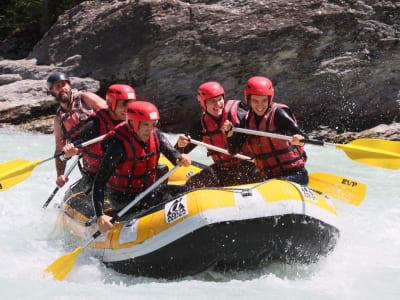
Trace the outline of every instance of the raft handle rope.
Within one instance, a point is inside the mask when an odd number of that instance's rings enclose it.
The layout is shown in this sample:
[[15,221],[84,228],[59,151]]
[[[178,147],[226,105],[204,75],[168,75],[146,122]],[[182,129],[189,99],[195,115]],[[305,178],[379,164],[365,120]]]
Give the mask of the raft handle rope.
[[92,217],[92,218],[87,221],[82,221],[73,216],[65,209],[65,205],[68,205],[71,209],[76,210],[67,204],[65,202],[63,206],[61,204],[59,207],[63,214],[68,217],[77,222],[80,224],[82,224],[86,227],[92,226],[97,220],[97,216]]
[[[202,190],[216,190],[235,193],[240,193],[243,197],[247,197],[252,196],[252,190],[253,190],[267,182],[273,180],[277,179],[268,179],[268,180],[258,183],[251,187],[247,188],[236,188],[212,187],[196,188],[189,191],[185,193],[181,193],[163,201],[156,205],[146,209],[138,212],[131,217],[127,218],[127,220],[120,221],[120,223],[129,223],[136,219],[146,215],[151,212],[163,209],[163,206],[169,202],[173,201],[182,197],[187,193]],[[81,221],[74,218],[62,207],[61,209],[65,215],[73,219],[79,223],[83,224],[87,227],[92,226],[97,220],[96,216],[87,221]]]
[[236,193],[240,193],[244,196],[248,196],[252,195],[251,190],[252,190],[260,186],[266,182],[270,181],[275,179],[269,179],[267,180],[259,183],[250,188],[232,188],[216,187],[212,187],[196,188],[191,190],[187,192],[178,194],[170,198],[165,200],[154,206],[144,210],[140,211],[128,219],[128,221],[120,221],[120,223],[129,223],[136,219],[148,214],[149,213],[153,211],[155,211],[163,209],[164,205],[170,202],[180,198],[184,196],[187,193],[189,193],[200,190],[219,190],[223,191]]
[[265,183],[270,181],[273,180],[277,180],[275,179],[269,179],[262,182],[260,182],[251,187],[247,188],[237,188],[231,187],[227,188],[223,187],[210,187],[198,188],[194,189],[191,191],[190,192],[194,191],[203,190],[217,190],[235,193],[240,193],[244,196],[248,196],[253,194],[252,193],[251,191],[257,188]]

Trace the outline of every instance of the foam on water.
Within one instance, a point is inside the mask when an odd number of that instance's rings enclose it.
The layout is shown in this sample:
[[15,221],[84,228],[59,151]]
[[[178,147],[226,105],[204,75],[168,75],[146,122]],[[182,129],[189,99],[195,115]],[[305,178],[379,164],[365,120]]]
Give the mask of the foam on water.
[[[342,151],[311,146],[306,146],[309,158],[308,167],[310,172],[326,172],[351,178],[368,184],[367,196],[361,205],[356,207],[342,202],[336,201],[340,218],[341,234],[337,247],[329,256],[312,265],[288,265],[276,263],[258,270],[226,273],[208,272],[174,281],[160,280],[122,275],[108,268],[84,251],[78,258],[74,267],[65,280],[60,282],[42,278],[42,271],[58,257],[75,249],[77,242],[69,236],[56,230],[56,212],[53,205],[62,199],[62,189],[45,211],[42,206],[55,187],[55,173],[54,162],[50,161],[36,167],[29,178],[6,191],[0,193],[0,254],[0,299],[96,299],[100,297],[122,299],[188,299],[229,299],[233,298],[264,299],[268,298],[295,299],[400,299],[400,172],[364,165],[351,160]],[[20,158],[29,160],[44,159],[52,155],[54,148],[53,136],[27,134],[0,130],[0,163]],[[206,162],[204,149],[196,149],[193,155],[196,161]],[[78,172],[74,172],[71,181],[79,177]],[[176,141],[176,135],[169,135],[172,142]]]

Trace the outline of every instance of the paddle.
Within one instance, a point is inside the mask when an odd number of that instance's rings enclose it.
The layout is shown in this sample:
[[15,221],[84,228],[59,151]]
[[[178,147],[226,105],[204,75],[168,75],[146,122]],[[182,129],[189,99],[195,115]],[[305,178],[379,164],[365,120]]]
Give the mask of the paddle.
[[[78,163],[80,157],[78,155],[72,164],[69,168],[64,174],[66,178],[70,175],[75,167]],[[52,193],[45,203],[44,202],[43,208],[46,208],[60,188],[58,185],[53,191]]]
[[[52,156],[43,160],[30,161],[22,159],[19,159],[0,164],[0,191],[3,191],[21,182],[30,176],[33,169],[37,166],[41,164],[64,154],[64,151],[60,151]],[[96,138],[80,144],[75,146],[78,148],[82,148],[100,141],[107,135],[103,135]]]
[[309,186],[318,192],[320,192],[333,198],[356,206],[360,204],[363,200],[366,194],[366,184],[350,179],[343,177],[327,173],[319,172],[309,174]]
[[[366,184],[350,179],[331,174],[319,172],[320,173],[315,173],[309,174],[309,186],[317,191],[321,192],[333,198],[355,205],[359,205],[363,200],[365,196],[366,192]],[[208,148],[212,150],[221,152],[222,153],[229,154],[229,152],[225,149],[191,139],[190,140],[191,143]],[[235,156],[242,159],[249,160],[252,158],[240,154]]]
[[218,147],[202,142],[195,140],[190,138],[189,141],[194,144],[196,145],[205,147],[209,149],[229,155],[245,160],[252,160],[252,158],[241,154],[237,154],[233,155],[228,152],[228,150]]
[[[367,164],[388,169],[392,169],[395,170],[400,168],[400,142],[375,139],[360,139],[354,140],[346,144],[337,144],[309,139],[303,139],[302,142],[309,144],[332,148],[343,150],[350,159]],[[233,127],[232,130],[236,132],[261,136],[292,141],[292,137],[283,135],[240,128]]]
[[[63,280],[72,268],[74,265],[78,255],[91,243],[99,236],[102,234],[98,229],[82,246],[78,246],[73,252],[63,255],[46,268],[44,272],[50,273],[53,275],[53,279],[59,280]],[[161,177],[156,181],[148,188],[140,194],[123,209],[114,217],[111,219],[111,223],[113,223],[126,213],[131,208],[143,198],[158,186],[165,180],[169,177],[169,175],[179,168],[179,165],[177,165]]]

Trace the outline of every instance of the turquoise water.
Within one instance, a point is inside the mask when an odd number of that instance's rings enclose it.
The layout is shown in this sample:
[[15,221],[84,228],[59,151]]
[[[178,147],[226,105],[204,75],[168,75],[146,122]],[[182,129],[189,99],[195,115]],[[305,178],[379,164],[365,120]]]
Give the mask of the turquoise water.
[[[47,162],[35,168],[30,177],[6,191],[0,192],[0,254],[0,299],[97,299],[101,297],[120,299],[276,299],[400,299],[400,170],[392,171],[358,163],[348,158],[342,151],[311,146],[305,146],[309,157],[308,168],[310,172],[326,172],[351,178],[368,184],[367,196],[359,207],[336,201],[342,233],[337,247],[331,254],[317,263],[309,266],[276,264],[253,271],[224,274],[209,272],[175,281],[157,280],[118,274],[84,252],[79,256],[74,267],[65,280],[60,282],[42,278],[42,271],[57,258],[75,249],[77,244],[55,228],[56,212],[53,205],[60,201],[64,190],[60,191],[45,211],[42,206],[54,188],[56,175],[53,161]],[[54,150],[53,135],[37,135],[0,130],[0,163],[20,158],[31,160],[44,159],[51,156]],[[193,154],[196,161],[207,162],[204,149],[197,148]],[[173,144],[178,135],[168,135]],[[78,172],[74,172],[71,181],[78,178]]]

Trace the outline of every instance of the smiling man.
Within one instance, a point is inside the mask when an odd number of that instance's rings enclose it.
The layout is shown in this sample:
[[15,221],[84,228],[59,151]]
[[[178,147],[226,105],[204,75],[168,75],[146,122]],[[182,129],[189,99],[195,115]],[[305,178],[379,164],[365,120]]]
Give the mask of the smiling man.
[[[260,173],[269,179],[274,178],[291,181],[306,185],[309,180],[307,171],[305,167],[306,159],[306,154],[303,148],[304,143],[301,142],[305,135],[298,125],[296,119],[288,106],[273,101],[274,95],[274,90],[272,82],[267,77],[255,76],[248,80],[244,90],[245,101],[250,107],[249,111],[245,118],[237,127],[266,132],[288,135],[292,135],[292,141],[229,132],[228,135],[228,142],[229,152],[233,154],[237,153],[246,144],[253,155]],[[227,129],[231,127],[232,123],[226,125]]]
[[[211,145],[226,149],[228,144],[223,129],[225,123],[229,121],[236,125],[247,115],[247,108],[244,103],[238,100],[226,100],[225,92],[221,85],[217,82],[207,82],[199,86],[197,97],[199,104],[204,110],[200,121],[188,132],[188,136],[179,136],[178,141],[175,146],[181,153],[188,153],[194,149],[196,145],[190,144],[190,138],[196,139],[200,139]],[[253,163],[236,158],[232,156],[213,151],[208,151],[214,162],[211,166],[203,170],[199,173],[193,176],[187,181],[186,185],[193,188],[208,187],[215,187],[237,185],[262,181],[263,177],[258,173]],[[242,154],[250,155],[245,145],[240,151]]]
[[[189,166],[191,162],[190,155],[181,154],[173,148],[162,132],[156,128],[160,116],[157,108],[151,103],[143,101],[134,101],[128,105],[126,120],[113,129],[102,144],[105,153],[98,167],[93,187],[93,201],[100,231],[104,232],[112,228],[111,217],[104,214],[104,197],[108,198],[114,211],[118,212],[131,202],[135,197],[146,189],[155,181],[158,161],[161,153],[174,164]],[[137,205],[134,209],[148,208],[160,202],[165,195],[185,192],[189,189],[184,186],[161,185],[148,195]]]
[[[72,138],[78,134],[84,125],[85,125],[90,114],[94,111],[107,108],[106,102],[102,98],[91,92],[79,92],[75,94],[72,94],[70,80],[66,74],[59,72],[55,72],[48,77],[47,82],[47,87],[50,94],[55,97],[56,100],[60,105],[57,110],[54,120],[55,149],[55,153],[59,152]],[[55,161],[57,173],[57,184],[60,188],[65,184],[67,180],[64,175],[66,165],[66,161],[65,157],[57,157]]]

